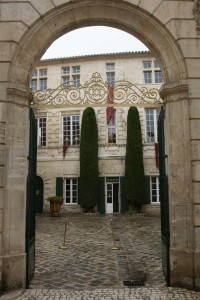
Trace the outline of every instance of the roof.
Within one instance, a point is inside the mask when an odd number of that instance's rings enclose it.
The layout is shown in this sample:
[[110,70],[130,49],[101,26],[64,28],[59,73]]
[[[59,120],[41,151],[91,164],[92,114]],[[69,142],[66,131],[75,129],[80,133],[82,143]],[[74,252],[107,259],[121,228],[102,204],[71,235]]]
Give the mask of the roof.
[[40,60],[40,62],[51,62],[65,60],[77,59],[90,58],[98,58],[108,56],[119,56],[138,55],[142,55],[151,54],[151,52],[149,51],[134,51],[132,52],[122,52],[110,53],[94,54],[82,55],[78,56],[60,57],[56,58],[44,59]]

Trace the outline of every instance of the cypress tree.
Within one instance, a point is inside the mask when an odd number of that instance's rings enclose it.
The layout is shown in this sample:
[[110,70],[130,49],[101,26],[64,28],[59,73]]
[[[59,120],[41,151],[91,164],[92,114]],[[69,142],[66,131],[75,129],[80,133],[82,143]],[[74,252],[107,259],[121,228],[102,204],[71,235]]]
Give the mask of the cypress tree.
[[130,107],[128,112],[127,123],[127,141],[126,146],[125,169],[125,187],[126,197],[130,205],[133,209],[140,210],[142,206],[144,197],[144,174],[143,153],[142,136],[141,131],[141,127],[138,109],[135,107]]
[[98,190],[98,178],[99,174],[98,169],[98,133],[95,112],[93,108],[89,107],[84,110],[83,114],[81,130],[80,155],[80,172],[79,199],[81,207],[83,208],[85,212],[92,211],[97,204]]

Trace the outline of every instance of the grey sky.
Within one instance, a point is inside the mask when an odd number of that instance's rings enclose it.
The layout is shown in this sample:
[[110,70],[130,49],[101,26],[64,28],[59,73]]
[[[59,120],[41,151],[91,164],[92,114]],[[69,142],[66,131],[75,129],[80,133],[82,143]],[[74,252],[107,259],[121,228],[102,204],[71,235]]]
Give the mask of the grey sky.
[[144,51],[148,50],[144,44],[143,44],[137,39],[131,35],[123,31],[114,28],[102,26],[96,26],[94,27],[87,27],[75,30],[68,33],[64,35],[55,41],[49,48],[43,56],[42,59],[77,56],[81,55],[94,54],[111,53],[133,51]]

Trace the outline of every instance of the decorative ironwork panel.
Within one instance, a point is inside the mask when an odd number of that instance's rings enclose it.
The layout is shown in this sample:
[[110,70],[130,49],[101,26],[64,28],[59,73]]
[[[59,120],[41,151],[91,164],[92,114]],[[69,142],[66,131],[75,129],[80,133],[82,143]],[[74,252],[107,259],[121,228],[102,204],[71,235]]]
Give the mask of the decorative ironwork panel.
[[[92,75],[91,79],[84,84],[79,86],[73,86],[73,82],[69,82],[69,85],[61,85],[55,89],[50,89],[43,91],[39,90],[33,93],[33,105],[55,105],[59,106],[66,105],[98,105],[111,103],[109,101],[109,91],[110,85],[106,82],[104,82],[100,74],[96,72]],[[112,85],[113,89],[113,100],[112,104],[125,104],[148,103],[162,103],[158,89],[148,89],[144,87],[139,88],[130,82],[126,81],[117,81]]]

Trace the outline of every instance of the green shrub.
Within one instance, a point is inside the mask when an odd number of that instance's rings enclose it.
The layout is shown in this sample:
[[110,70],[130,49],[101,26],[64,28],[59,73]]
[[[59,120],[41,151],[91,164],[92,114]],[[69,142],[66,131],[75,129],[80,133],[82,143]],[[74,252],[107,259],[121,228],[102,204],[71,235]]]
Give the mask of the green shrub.
[[140,210],[142,206],[144,198],[144,176],[143,153],[143,149],[142,140],[141,127],[139,115],[137,107],[130,107],[128,112],[127,123],[127,141],[126,146],[125,169],[125,189],[126,197],[128,201],[131,208],[136,210]]
[[53,202],[63,204],[63,200],[64,200],[62,196],[50,196],[52,197],[48,197],[47,199],[50,203]]
[[92,211],[97,204],[98,190],[98,178],[99,174],[98,169],[98,134],[96,120],[95,112],[93,108],[89,107],[84,110],[83,114],[81,130],[80,156],[80,173],[79,196],[79,201],[82,208],[86,211]]

